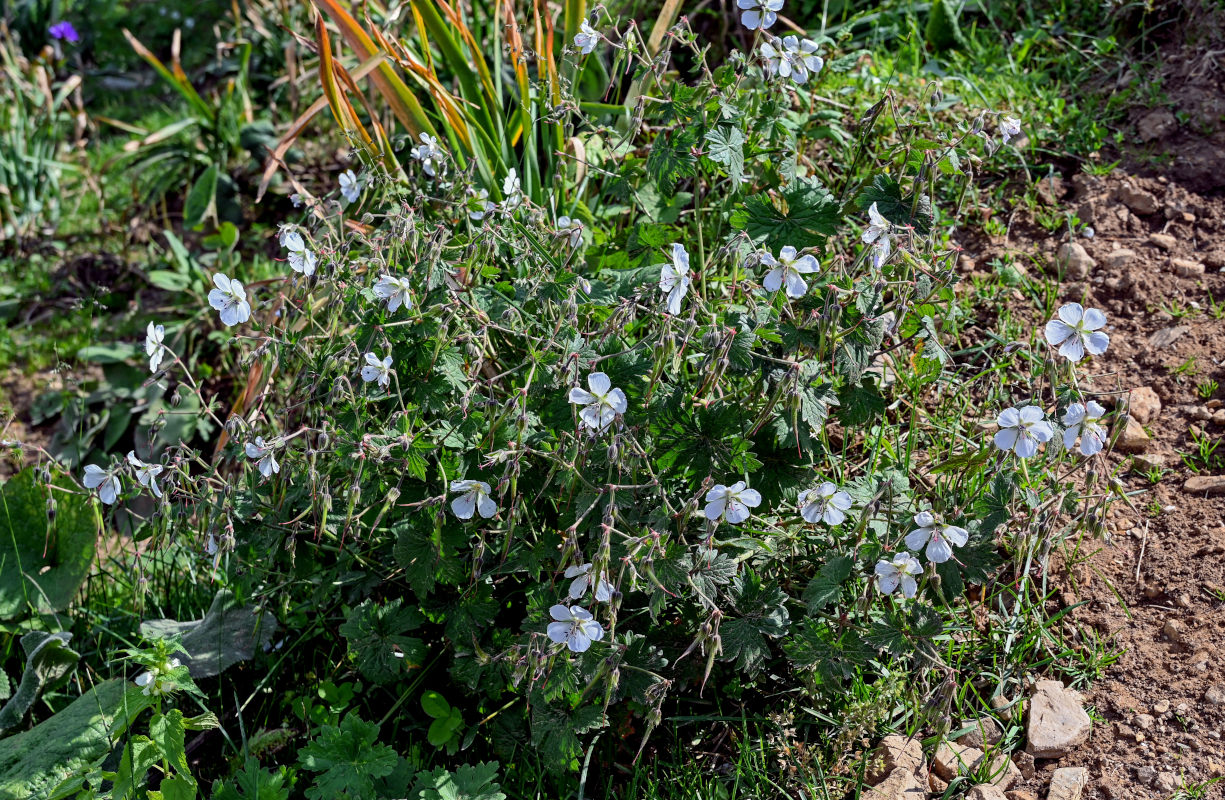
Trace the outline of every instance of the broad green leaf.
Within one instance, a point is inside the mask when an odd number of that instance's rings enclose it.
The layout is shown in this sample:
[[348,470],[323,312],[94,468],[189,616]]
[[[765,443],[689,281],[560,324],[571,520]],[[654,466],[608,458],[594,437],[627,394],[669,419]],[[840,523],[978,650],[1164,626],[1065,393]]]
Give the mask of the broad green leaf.
[[0,733],[19,725],[31,707],[43,691],[54,687],[64,679],[75,666],[80,656],[66,645],[73,635],[67,632],[51,634],[35,630],[22,636],[21,643],[27,655],[25,670],[17,690],[0,711]]
[[236,663],[252,658],[256,651],[267,644],[276,630],[276,621],[272,613],[241,605],[230,590],[220,590],[216,595],[205,617],[200,620],[180,622],[166,619],[148,620],[140,625],[141,634],[148,638],[172,638],[179,635],[186,653],[181,660],[194,678],[216,675]]
[[707,145],[707,157],[711,160],[726,166],[728,174],[731,178],[735,187],[739,186],[744,170],[744,162],[743,147],[745,140],[743,133],[738,129],[730,126],[719,126],[707,132],[705,138]]
[[318,737],[300,751],[299,758],[304,769],[319,773],[313,786],[306,790],[306,796],[312,800],[333,800],[342,796],[354,800],[375,800],[374,780],[392,773],[400,757],[391,747],[377,743],[380,726],[362,720],[356,713],[349,713],[339,726],[324,725]]
[[389,683],[403,674],[404,670],[418,668],[424,663],[426,647],[422,640],[404,635],[419,626],[426,620],[416,608],[403,606],[400,597],[383,605],[369,599],[352,610],[340,630],[355,657],[357,668],[364,676],[378,684]]
[[216,214],[216,194],[218,179],[218,168],[215,164],[208,167],[198,178],[188,194],[185,201],[183,215],[183,223],[186,228],[193,229],[202,224],[205,219]]
[[836,555],[827,561],[810,581],[803,594],[802,599],[810,613],[816,613],[838,599],[841,593],[841,586],[850,576],[854,560],[848,555]]

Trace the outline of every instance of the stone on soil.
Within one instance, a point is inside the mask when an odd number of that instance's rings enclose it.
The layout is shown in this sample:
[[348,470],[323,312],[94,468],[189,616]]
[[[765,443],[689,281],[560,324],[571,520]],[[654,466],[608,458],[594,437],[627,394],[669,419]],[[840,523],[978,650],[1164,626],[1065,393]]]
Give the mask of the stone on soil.
[[1007,800],[1003,791],[997,787],[991,784],[982,784],[973,787],[966,793],[966,800]]
[[1135,251],[1128,248],[1120,248],[1111,252],[1105,256],[1105,260],[1108,266],[1114,269],[1122,269],[1136,259],[1137,255]]
[[1219,684],[1208,687],[1203,697],[1204,701],[1211,705],[1225,705],[1225,684]]
[[1059,768],[1053,773],[1048,791],[1047,800],[1079,800],[1088,781],[1088,770],[1082,767]]
[[862,800],[926,800],[927,792],[925,781],[921,783],[913,770],[903,767],[899,767],[890,772],[882,782],[861,794]]
[[1168,234],[1154,233],[1149,236],[1149,241],[1164,250],[1169,251],[1174,250],[1177,244],[1177,240],[1172,236]]
[[1028,741],[1026,751],[1037,758],[1059,758],[1086,741],[1091,730],[1092,723],[1082,706],[1081,698],[1078,693],[1065,687],[1058,681],[1045,680],[1037,682],[1033,696],[1030,701],[1026,732]]
[[1148,337],[1148,343],[1150,347],[1161,349],[1167,347],[1187,333],[1191,329],[1187,326],[1174,326],[1161,329]]
[[1084,247],[1078,243],[1072,242],[1060,245],[1056,257],[1057,265],[1064,270],[1067,278],[1075,280],[1086,278],[1097,264],[1088,254]]
[[1135,213],[1146,215],[1155,213],[1158,209],[1158,203],[1156,198],[1152,193],[1128,184],[1122,184],[1117,191],[1117,198]]
[[1178,124],[1176,117],[1167,109],[1162,108],[1151,111],[1140,119],[1137,123],[1137,132],[1142,142],[1152,142],[1165,137],[1177,130]]
[[1225,495],[1225,476],[1195,476],[1188,479],[1184,484],[1183,490],[1187,493],[1210,496]]
[[926,767],[921,740],[896,734],[884,738],[876,750],[867,775],[868,782],[873,784],[884,778],[899,768],[905,768],[915,773],[926,772]]
[[1148,386],[1142,386],[1130,391],[1128,395],[1128,414],[1141,424],[1147,424],[1156,418],[1162,407],[1161,400],[1154,390]]
[[[951,781],[959,775],[966,775],[977,772],[985,756],[984,752],[976,748],[954,743],[944,743],[938,748],[933,760],[932,768],[942,780]],[[1006,753],[996,751],[991,757],[989,764],[990,783],[1002,790],[1008,790],[1020,777],[1020,771],[1008,758]]]
[[1171,266],[1175,273],[1182,277],[1192,278],[1204,275],[1206,270],[1205,265],[1201,263],[1186,259],[1171,259]]
[[1124,431],[1117,442],[1117,446],[1120,451],[1126,453],[1140,453],[1147,449],[1151,438],[1140,423],[1135,419],[1129,416]]
[[962,727],[973,726],[972,730],[956,739],[959,744],[980,749],[985,749],[985,745],[995,745],[1003,738],[1003,732],[998,722],[991,717],[984,716],[976,720],[967,720],[962,722]]

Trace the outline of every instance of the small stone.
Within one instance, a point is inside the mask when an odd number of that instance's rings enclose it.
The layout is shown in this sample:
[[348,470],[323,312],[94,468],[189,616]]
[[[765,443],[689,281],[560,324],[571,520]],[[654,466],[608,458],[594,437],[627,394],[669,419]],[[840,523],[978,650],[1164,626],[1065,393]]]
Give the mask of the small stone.
[[1159,206],[1156,198],[1152,193],[1125,183],[1120,186],[1116,192],[1117,199],[1137,214],[1147,215],[1155,213]]
[[1012,754],[1012,760],[1025,780],[1032,780],[1036,771],[1035,760],[1033,756],[1026,752],[1020,751]]
[[1005,721],[1012,721],[1014,714],[1014,710],[1013,702],[1003,695],[994,695],[989,702],[992,709],[997,712],[998,716]]
[[982,784],[972,787],[966,794],[966,800],[1006,800],[1004,792],[997,787],[991,784]]
[[1155,724],[1155,719],[1152,715],[1146,714],[1138,714],[1133,720],[1136,726],[1144,730],[1151,730]]
[[972,730],[957,739],[958,743],[979,749],[985,749],[985,745],[995,745],[1003,738],[1003,731],[998,722],[993,718],[985,716],[975,720],[964,721],[962,727],[973,726]]
[[934,756],[932,768],[943,780],[950,781],[957,776],[971,772],[984,756],[983,751],[975,748],[957,744],[942,743],[938,748]]
[[1183,491],[1191,494],[1211,496],[1225,495],[1225,476],[1195,476],[1190,478],[1184,483]]
[[1058,768],[1052,775],[1048,791],[1047,800],[1079,800],[1088,781],[1088,770],[1082,767]]
[[1147,424],[1157,417],[1161,410],[1162,406],[1160,398],[1150,386],[1142,386],[1130,391],[1128,395],[1128,414],[1141,424]]
[[1031,791],[1025,790],[1012,790],[1005,793],[1006,800],[1038,800],[1037,794]]
[[1034,694],[1030,701],[1026,732],[1028,741],[1026,750],[1036,758],[1058,758],[1067,754],[1070,750],[1086,741],[1092,728],[1092,723],[1082,706],[1081,698],[1078,693],[1065,687],[1059,681],[1043,680],[1037,682]]
[[1142,785],[1151,787],[1157,777],[1157,770],[1153,767],[1149,765],[1145,765],[1137,768],[1137,779]]
[[1169,701],[1164,699],[1156,702],[1152,708],[1154,714],[1163,714],[1169,710],[1170,706]]
[[1201,263],[1186,259],[1171,259],[1170,263],[1172,268],[1175,273],[1182,277],[1191,278],[1204,275],[1206,270],[1205,265]]
[[1189,594],[1183,593],[1178,596],[1175,600],[1176,605],[1184,609],[1191,609],[1192,605],[1192,602]]
[[1149,236],[1149,242],[1166,251],[1172,251],[1176,248],[1177,240],[1172,236],[1168,234],[1154,233]]
[[1122,269],[1137,258],[1137,254],[1133,250],[1126,248],[1120,248],[1111,252],[1105,256],[1105,261],[1108,266],[1113,269]]
[[950,784],[940,778],[933,772],[929,772],[928,777],[928,783],[929,791],[938,795],[942,795],[947,789]]
[[1153,784],[1153,788],[1164,795],[1168,795],[1174,792],[1178,786],[1178,780],[1176,775],[1171,772],[1160,772],[1157,776]]
[[1133,457],[1132,465],[1133,471],[1148,472],[1155,470],[1165,469],[1166,464],[1166,457],[1159,454],[1140,454]]
[[1065,190],[1063,180],[1061,176],[1057,174],[1052,174],[1036,182],[1036,191],[1039,198],[1045,203],[1049,205],[1056,205],[1062,197]]
[[925,761],[922,748],[922,742],[918,739],[896,734],[885,737],[875,751],[873,761],[867,774],[868,783],[874,784],[885,778],[897,768],[905,768],[917,773],[921,770],[926,771]]
[[1077,280],[1086,278],[1097,264],[1088,254],[1084,247],[1078,243],[1071,242],[1060,245],[1056,255],[1057,266],[1064,270],[1065,275],[1068,279]]
[[1181,624],[1175,619],[1167,619],[1163,627],[1162,632],[1168,639],[1176,644],[1184,644],[1185,631]]
[[1148,337],[1148,343],[1150,347],[1159,349],[1167,347],[1187,333],[1191,329],[1187,326],[1174,326],[1161,329]]
[[1210,705],[1225,705],[1225,684],[1218,684],[1209,687],[1205,692],[1203,696],[1203,700]]
[[1148,143],[1163,138],[1177,130],[1178,122],[1174,115],[1167,109],[1162,108],[1153,110],[1139,119],[1137,123],[1137,132],[1142,142]]
[[888,774],[884,780],[875,786],[861,794],[862,800],[925,800],[927,792],[926,781],[919,783],[919,778],[914,771],[903,767],[899,767]]
[[1137,453],[1145,451],[1152,439],[1140,423],[1129,416],[1123,433],[1117,441],[1117,446],[1120,451],[1126,453]]

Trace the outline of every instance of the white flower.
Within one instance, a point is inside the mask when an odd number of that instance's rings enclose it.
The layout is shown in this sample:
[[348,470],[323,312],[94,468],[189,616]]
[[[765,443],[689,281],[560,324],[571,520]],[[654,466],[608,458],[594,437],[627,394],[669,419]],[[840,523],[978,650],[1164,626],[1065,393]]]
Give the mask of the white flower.
[[393,276],[386,274],[381,274],[372,291],[376,297],[386,302],[389,313],[395,313],[400,307],[411,308],[410,292],[411,286],[407,277]]
[[1106,315],[1099,309],[1085,309],[1078,303],[1069,303],[1060,307],[1057,312],[1058,318],[1047,321],[1044,332],[1046,339],[1051,345],[1059,348],[1058,352],[1073,363],[1079,361],[1087,352],[1092,355],[1102,355],[1109,345],[1109,335],[1099,330],[1107,323]]
[[435,176],[437,170],[445,170],[444,153],[440,148],[438,139],[425,132],[419,134],[420,144],[411,149],[411,156],[421,162],[424,172],[431,177]]
[[309,277],[314,274],[317,260],[315,254],[308,249],[302,235],[297,231],[289,227],[282,227],[279,239],[280,244],[289,251],[288,261],[292,269]]
[[781,249],[777,260],[768,252],[761,254],[761,262],[772,268],[767,274],[762,284],[767,291],[776,292],[785,286],[787,296],[794,299],[805,295],[808,287],[801,275],[817,272],[819,268],[816,259],[811,255],[805,255],[797,258],[797,250],[791,246],[786,246]]
[[467,202],[467,213],[470,220],[475,221],[481,221],[493,206],[488,200],[489,194],[487,189],[483,188],[476,192],[473,192]]
[[559,231],[566,235],[568,239],[569,245],[572,249],[578,247],[582,240],[582,236],[583,226],[580,220],[571,218],[567,216],[563,216],[558,219],[557,224]]
[[503,183],[502,190],[505,200],[504,202],[507,208],[514,208],[520,202],[521,184],[520,179],[515,168],[511,168],[505,178]]
[[822,521],[831,526],[840,524],[846,517],[845,512],[851,508],[852,500],[847,492],[839,490],[836,485],[830,482],[823,482],[820,486],[801,493],[798,502],[801,508],[801,515],[807,522],[814,523]]
[[[569,588],[569,596],[573,601],[582,598],[593,581],[591,574],[592,564],[588,563],[569,567],[564,571],[564,578],[574,578]],[[595,581],[594,599],[599,602],[609,602],[613,595],[613,588],[602,573]]]
[[1021,408],[1009,408],[1002,411],[996,420],[1000,428],[993,438],[995,446],[1004,451],[1013,450],[1019,458],[1031,458],[1037,451],[1039,443],[1048,442],[1054,434],[1053,427],[1045,421],[1042,409],[1037,406],[1031,405]]
[[823,67],[823,59],[817,55],[818,45],[811,40],[806,39],[801,42],[795,35],[788,35],[781,40],[775,39],[763,43],[760,48],[761,54],[766,63],[766,73],[770,76],[778,75],[784,78],[789,78],[798,85],[805,84],[810,74],[818,73]]
[[83,482],[86,488],[96,489],[100,500],[105,504],[114,504],[121,490],[121,485],[118,477],[112,470],[105,470],[98,466],[93,464],[85,466]]
[[713,522],[721,517],[730,523],[737,524],[747,519],[750,515],[749,508],[757,507],[761,501],[761,494],[753,489],[747,488],[744,480],[729,486],[717,484],[708,491],[705,499],[707,503],[704,509],[705,516]]
[[737,0],[737,6],[742,10],[741,19],[742,24],[749,30],[766,29],[772,26],[777,18],[777,12],[781,10],[784,4],[783,0]]
[[593,431],[600,431],[609,426],[618,414],[624,414],[628,406],[626,396],[620,388],[611,388],[611,381],[604,372],[594,372],[589,375],[587,381],[590,391],[577,387],[570,388],[569,403],[585,405],[579,415],[581,423]]
[[904,597],[913,598],[917,591],[916,577],[922,574],[922,568],[918,560],[909,554],[903,552],[895,554],[892,561],[880,560],[875,567],[875,573],[878,587],[883,594],[892,594],[900,585]]
[[156,373],[167,349],[163,344],[165,336],[165,326],[160,324],[156,325],[151,322],[147,325],[145,345],[146,352],[149,357],[149,367],[151,373]]
[[869,208],[870,225],[862,234],[861,239],[864,243],[872,245],[872,261],[874,268],[879,269],[888,258],[891,251],[891,245],[889,233],[891,229],[891,223],[879,213],[875,201]]
[[547,634],[553,642],[566,644],[572,652],[582,653],[589,649],[592,642],[601,640],[604,635],[603,627],[594,620],[591,613],[579,606],[566,606],[559,604],[551,607],[550,614],[554,621],[547,626]]
[[600,40],[600,35],[585,19],[581,21],[580,32],[576,34],[573,43],[575,48],[584,54],[590,54],[594,49]]
[[472,480],[457,480],[451,482],[449,491],[461,494],[452,500],[451,507],[457,517],[464,520],[472,519],[475,510],[483,518],[487,519],[493,517],[498,511],[496,503],[490,496],[491,488],[487,482]]
[[340,190],[342,195],[348,203],[352,204],[357,202],[361,193],[361,186],[357,176],[350,168],[341,173],[339,177]]
[[681,303],[688,291],[691,281],[689,274],[690,270],[689,254],[681,243],[672,243],[671,248],[671,264],[665,263],[662,268],[659,284],[661,291],[667,292],[667,312],[675,316],[680,314],[681,308]]
[[268,478],[275,473],[279,473],[280,467],[273,454],[274,447],[272,443],[266,443],[263,437],[257,436],[254,441],[246,443],[245,452],[248,458],[257,460],[257,469],[264,478]]
[[1010,139],[1020,135],[1021,131],[1021,124],[1019,120],[1005,115],[1000,121],[999,126],[999,132],[1003,145],[1007,145]]
[[951,545],[962,546],[968,541],[968,532],[964,528],[943,524],[932,512],[924,511],[914,516],[914,523],[919,526],[905,537],[906,546],[917,553],[926,544],[926,556],[932,563],[942,563],[947,561],[954,555]]
[[366,353],[364,357],[367,365],[361,369],[361,378],[367,382],[377,382],[380,387],[387,389],[390,383],[391,367],[393,360],[391,356],[384,357],[381,361],[372,353]]
[[133,450],[127,454],[127,460],[133,468],[139,484],[150,489],[153,495],[158,498],[162,498],[162,493],[157,483],[157,477],[165,468],[159,464],[152,464],[146,463],[137,458]]
[[236,279],[232,280],[222,273],[218,273],[213,276],[213,282],[216,288],[210,291],[208,298],[211,307],[219,311],[222,323],[228,327],[248,321],[251,314],[251,306],[242,283]]
[[1091,400],[1086,403],[1072,403],[1066,411],[1063,420],[1065,428],[1063,439],[1064,446],[1068,449],[1072,449],[1078,436],[1080,437],[1080,452],[1087,457],[1101,452],[1108,438],[1107,429],[1100,423],[1107,410],[1097,402]]
[[176,688],[176,684],[165,677],[170,671],[181,667],[181,662],[176,658],[172,658],[166,664],[164,669],[155,668],[139,675],[135,680],[136,685],[143,687],[143,693],[147,696],[161,696],[172,691]]

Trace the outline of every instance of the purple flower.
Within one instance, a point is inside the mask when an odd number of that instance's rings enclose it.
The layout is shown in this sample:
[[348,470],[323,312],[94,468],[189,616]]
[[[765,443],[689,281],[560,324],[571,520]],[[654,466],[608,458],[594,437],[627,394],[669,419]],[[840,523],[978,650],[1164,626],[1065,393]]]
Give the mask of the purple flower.
[[62,40],[72,43],[78,42],[80,38],[78,33],[72,24],[66,21],[62,21],[52,25],[49,29],[49,34],[53,39]]

